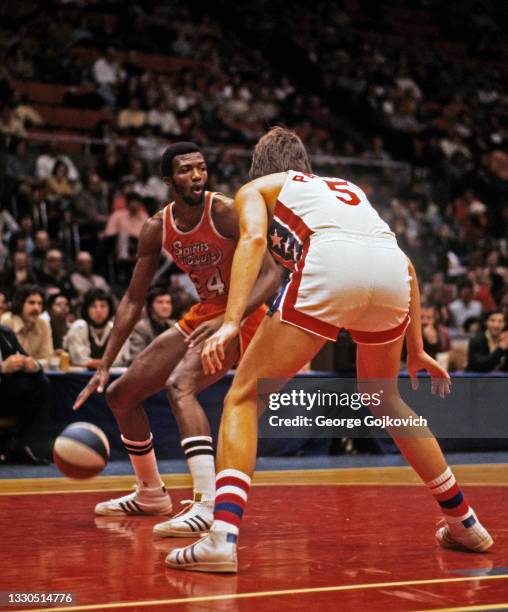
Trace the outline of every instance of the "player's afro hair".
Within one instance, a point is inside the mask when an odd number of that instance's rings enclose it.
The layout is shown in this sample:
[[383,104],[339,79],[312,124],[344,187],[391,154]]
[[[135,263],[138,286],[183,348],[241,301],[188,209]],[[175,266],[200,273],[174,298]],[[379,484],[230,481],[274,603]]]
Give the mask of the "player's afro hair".
[[177,156],[192,153],[202,153],[198,145],[192,142],[177,142],[167,147],[161,158],[160,165],[160,172],[162,177],[172,177],[173,173],[173,159]]

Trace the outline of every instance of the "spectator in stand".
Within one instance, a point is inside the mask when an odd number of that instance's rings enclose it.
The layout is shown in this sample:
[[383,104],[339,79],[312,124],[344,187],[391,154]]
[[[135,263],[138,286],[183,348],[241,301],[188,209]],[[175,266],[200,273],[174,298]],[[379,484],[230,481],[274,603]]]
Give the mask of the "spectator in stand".
[[106,224],[109,212],[108,190],[107,186],[93,170],[89,170],[85,175],[84,188],[76,197],[74,203],[74,218],[77,222],[79,226],[81,244],[94,251],[97,249],[99,234],[103,231]]
[[86,251],[82,251],[77,254],[75,261],[75,271],[70,274],[70,281],[80,301],[81,301],[86,293],[92,289],[100,289],[109,295],[113,295],[111,289],[106,280],[101,276],[93,273],[93,259],[91,254]]
[[[92,289],[85,295],[81,311],[81,317],[73,323],[64,339],[64,349],[69,352],[71,364],[93,369],[98,368],[113,326],[114,308],[112,297],[98,289]],[[128,340],[122,348],[112,366],[120,366],[127,365],[129,358],[129,345]]]
[[25,251],[16,251],[18,252],[13,252],[9,263],[5,268],[3,272],[0,276],[1,280],[0,285],[4,290],[10,292],[11,296],[15,289],[25,284],[35,284],[37,280],[31,264],[30,256]]
[[431,357],[435,358],[438,353],[446,352],[450,350],[450,339],[447,329],[439,323],[435,307],[433,306],[424,305],[421,309],[422,337],[423,337],[424,349]]
[[472,271],[467,275],[473,284],[474,290],[474,299],[481,303],[483,312],[488,312],[494,309],[496,305],[490,290],[491,279],[488,270],[477,268],[476,270]]
[[38,273],[38,280],[40,285],[44,288],[52,286],[58,287],[60,291],[70,298],[76,297],[76,293],[73,286],[70,281],[64,266],[64,259],[62,251],[58,249],[50,249],[45,256],[42,268]]
[[463,325],[463,330],[467,337],[472,338],[480,333],[482,329],[482,323],[480,318],[476,317],[468,317],[465,321]]
[[9,104],[0,105],[0,133],[10,137],[26,137],[26,132],[23,123],[15,114],[14,109]]
[[167,288],[161,287],[154,287],[148,292],[146,302],[146,316],[139,320],[134,328],[130,338],[130,356],[132,361],[150,344],[155,337],[161,334],[172,326],[177,321],[171,318],[173,311],[173,306],[171,293]]
[[0,417],[15,417],[16,422],[14,431],[10,440],[4,444],[0,450],[0,461],[17,463],[42,464],[48,464],[46,460],[40,458],[36,453],[44,454],[48,450],[43,448],[49,413],[49,384],[38,361],[27,354],[12,329],[0,324]]
[[130,99],[128,108],[125,109],[120,112],[118,118],[118,127],[120,131],[132,134],[139,134],[146,123],[147,119],[145,111],[142,110],[140,106],[140,100],[136,96]]
[[127,168],[125,163],[120,156],[117,147],[111,144],[106,147],[104,155],[98,160],[97,167],[97,172],[102,180],[114,184],[118,183],[120,180],[126,173]]
[[140,234],[142,227],[148,216],[144,207],[142,199],[136,192],[127,193],[126,201],[127,209],[114,211],[110,216],[107,223],[104,234],[104,238],[116,237],[116,257],[117,261],[124,262],[134,261],[138,238]]
[[167,101],[163,98],[160,102],[157,109],[155,108],[149,111],[147,119],[149,125],[154,128],[157,132],[165,136],[171,136],[176,137],[181,135],[181,128],[175,115]]
[[36,285],[23,285],[16,290],[13,298],[11,311],[3,314],[0,323],[9,327],[14,331],[19,342],[29,356],[45,363],[54,353],[50,326],[42,317],[44,296],[42,290]]
[[45,230],[41,229],[36,232],[34,238],[34,248],[31,254],[32,262],[33,267],[35,271],[41,270],[45,259],[47,254],[51,247],[51,241],[48,232]]
[[[508,283],[508,269],[506,265],[506,259],[503,263],[503,259],[500,250],[495,249],[488,252],[485,259],[486,268],[485,269],[486,276],[490,279],[489,286],[494,299],[498,299],[500,298]],[[508,211],[508,209],[505,205],[505,211]],[[508,219],[508,212],[505,213]],[[507,177],[507,185],[508,183],[508,175]]]
[[115,195],[113,199],[113,203],[111,209],[113,213],[118,210],[127,209],[127,195],[134,191],[134,184],[135,180],[132,175],[127,175],[121,178],[120,189]]
[[24,185],[30,188],[37,183],[34,175],[35,168],[33,160],[28,150],[26,141],[23,139],[12,139],[9,149],[10,153],[7,157],[5,164],[5,176],[14,183],[15,190],[19,191],[20,187]]
[[54,293],[48,296],[46,314],[50,324],[54,349],[56,354],[60,354],[63,349],[63,340],[70,327],[68,320],[70,311],[70,306],[68,298],[61,293]]
[[503,310],[493,310],[485,316],[485,330],[470,340],[468,354],[468,363],[467,370],[473,372],[508,371],[508,331],[506,331],[506,322]]
[[43,145],[41,154],[36,158],[36,177],[41,180],[48,180],[52,174],[56,162],[59,161],[63,162],[67,166],[68,172],[68,180],[75,184],[79,179],[79,174],[76,167],[71,158],[61,152],[56,141],[53,140]]
[[147,167],[141,159],[137,158],[132,158],[130,166],[130,171],[129,176],[132,176],[134,180],[133,191],[143,198],[151,197],[151,192],[148,183],[148,172]]
[[21,252],[28,253],[28,238],[24,232],[19,231],[15,233],[11,234],[8,244],[9,252],[14,253]]
[[27,95],[15,91],[14,96],[14,104],[15,104],[13,112],[15,117],[21,121],[24,127],[40,127],[44,125],[44,121],[40,114],[29,104]]
[[57,160],[50,175],[47,180],[48,197],[52,199],[63,201],[68,203],[73,199],[77,192],[76,186],[72,184],[69,178],[67,165],[62,160]]
[[19,225],[10,212],[4,208],[0,200],[0,243],[2,238],[7,237],[16,232],[19,232],[20,228]]
[[118,56],[117,50],[113,46],[107,47],[106,55],[101,57],[93,64],[92,73],[95,81],[99,86],[99,93],[110,106],[114,107],[116,103],[117,88],[126,79],[126,73],[122,68]]
[[139,150],[139,156],[142,161],[151,164],[153,164],[160,159],[166,147],[166,143],[161,139],[157,138],[154,134],[153,129],[150,125],[145,125],[140,136],[136,140],[137,146]]
[[452,314],[454,325],[460,329],[468,317],[480,317],[482,313],[482,307],[480,302],[473,299],[473,283],[469,280],[463,280],[458,285],[458,298],[449,304],[449,309]]
[[33,219],[30,213],[26,213],[19,216],[19,224],[21,232],[24,233],[27,241],[27,249],[28,255],[32,253],[35,247],[34,239],[33,224]]

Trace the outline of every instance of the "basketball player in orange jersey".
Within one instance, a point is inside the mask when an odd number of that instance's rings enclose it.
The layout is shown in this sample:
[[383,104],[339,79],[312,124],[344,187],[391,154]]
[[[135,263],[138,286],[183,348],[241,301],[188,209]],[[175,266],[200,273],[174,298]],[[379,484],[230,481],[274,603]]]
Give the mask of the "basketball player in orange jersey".
[[80,408],[93,391],[103,392],[109,379],[109,368],[131,332],[140,315],[150,283],[159,265],[161,248],[168,252],[177,264],[192,279],[201,301],[192,307],[177,324],[156,338],[135,360],[126,372],[106,389],[106,399],[118,423],[122,438],[137,477],[136,491],[132,494],[98,504],[94,510],[99,515],[172,514],[172,504],[159,475],[147,416],[141,402],[153,393],[165,387],[182,439],[182,445],[193,480],[194,498],[180,514],[153,527],[158,536],[181,536],[196,535],[208,531],[212,518],[215,483],[214,455],[208,420],[195,395],[222,377],[237,362],[266,312],[264,304],[278,289],[280,278],[276,265],[267,258],[255,284],[237,339],[229,345],[221,369],[205,376],[202,369],[200,351],[203,340],[221,325],[226,306],[232,260],[239,234],[238,220],[232,200],[221,194],[205,191],[207,172],[205,160],[196,144],[181,142],[168,147],[161,159],[161,173],[164,181],[171,187],[175,200],[145,222],[139,240],[136,265],[127,291],[120,303],[111,335],[99,368],[89,383],[78,396],[74,408]]
[[[420,298],[415,270],[397,244],[395,236],[371,205],[361,189],[346,180],[312,175],[304,146],[296,135],[284,128],[274,128],[259,141],[255,149],[250,174],[254,180],[240,189],[235,199],[241,232],[234,258],[226,313],[222,327],[205,341],[202,357],[205,372],[212,374],[222,368],[229,344],[238,334],[249,294],[260,269],[267,246],[274,258],[291,271],[290,281],[281,290],[272,308],[275,312],[262,323],[243,358],[225,402],[218,442],[216,495],[213,524],[208,536],[185,548],[172,550],[165,563],[172,568],[214,572],[237,572],[237,539],[256,459],[258,414],[256,398],[257,379],[289,379],[320,350],[326,340],[335,340],[341,327],[347,328],[357,343],[357,375],[361,386],[383,381],[384,400],[374,414],[396,417],[416,416],[399,396],[397,382],[402,346],[406,336],[409,372],[415,384],[418,370],[426,370],[431,374],[433,389],[438,389],[442,398],[449,389],[449,376],[423,349],[420,320]],[[436,440],[428,429],[421,428],[418,437],[397,437],[397,429],[390,432],[402,453],[428,487],[443,511],[443,524],[435,534],[441,546],[481,552],[487,550],[493,542],[462,494]]]

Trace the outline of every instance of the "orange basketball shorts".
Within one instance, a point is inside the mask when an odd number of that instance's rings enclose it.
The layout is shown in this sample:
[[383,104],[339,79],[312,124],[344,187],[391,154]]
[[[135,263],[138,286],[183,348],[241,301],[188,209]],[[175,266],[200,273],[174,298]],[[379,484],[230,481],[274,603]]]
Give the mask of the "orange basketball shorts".
[[[190,308],[176,324],[177,329],[184,335],[188,336],[201,324],[225,313],[226,305],[221,305],[202,303],[197,303]],[[248,316],[242,323],[240,334],[240,354],[243,355],[256,331],[267,312],[267,307],[262,305]]]

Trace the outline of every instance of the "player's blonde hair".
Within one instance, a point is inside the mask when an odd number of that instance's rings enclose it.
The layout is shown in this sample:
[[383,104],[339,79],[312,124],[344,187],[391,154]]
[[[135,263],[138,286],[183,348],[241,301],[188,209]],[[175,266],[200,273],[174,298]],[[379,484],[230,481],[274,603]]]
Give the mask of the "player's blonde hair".
[[284,127],[278,126],[272,128],[263,136],[259,140],[254,149],[249,176],[253,179],[270,174],[290,170],[311,173],[311,167],[305,147],[302,141],[296,133]]

